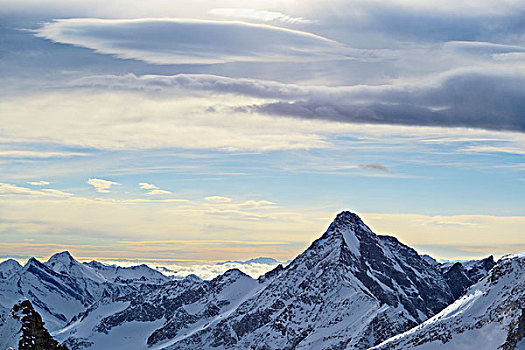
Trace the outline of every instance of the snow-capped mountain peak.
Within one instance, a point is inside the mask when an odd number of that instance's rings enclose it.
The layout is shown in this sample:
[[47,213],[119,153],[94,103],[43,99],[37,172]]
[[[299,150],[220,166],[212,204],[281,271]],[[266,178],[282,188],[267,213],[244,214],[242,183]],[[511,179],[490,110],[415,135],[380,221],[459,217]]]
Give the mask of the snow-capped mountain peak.
[[355,213],[348,211],[343,211],[337,214],[335,218],[330,225],[327,231],[331,231],[336,228],[346,228],[350,227],[351,228],[357,225],[361,225],[366,226],[360,217]]
[[47,262],[52,263],[59,263],[57,262],[66,263],[70,263],[74,261],[75,260],[69,252],[70,251],[65,251],[54,254],[50,257]]
[[78,278],[84,279],[88,279],[100,284],[106,282],[105,278],[95,270],[81,263],[74,259],[68,251],[64,251],[53,255],[43,264],[56,272],[66,274],[70,276],[74,276]]
[[355,256],[359,256],[359,246],[360,248],[359,236],[364,236],[370,234],[374,235],[369,228],[361,219],[357,214],[347,211],[343,211],[337,215],[321,239],[326,239],[332,236],[336,236],[337,235],[343,238],[343,242],[350,252],[352,252]]
[[37,259],[33,257],[32,257],[30,258],[29,258],[25,265],[23,267],[21,271],[22,272],[31,270],[36,268],[37,269],[49,269],[41,262]]
[[23,268],[22,265],[15,260],[13,259],[8,259],[0,263],[0,279],[6,279],[10,277],[18,272]]

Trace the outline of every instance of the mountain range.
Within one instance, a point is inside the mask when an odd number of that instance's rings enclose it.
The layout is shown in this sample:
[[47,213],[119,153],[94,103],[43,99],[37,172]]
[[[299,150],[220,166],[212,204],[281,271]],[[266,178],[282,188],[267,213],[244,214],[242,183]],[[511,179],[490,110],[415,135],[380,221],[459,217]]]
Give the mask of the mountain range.
[[335,219],[324,234],[287,265],[277,265],[274,269],[255,279],[234,268],[211,280],[203,280],[192,276],[182,279],[172,279],[145,265],[126,268],[96,262],[80,263],[66,252],[56,254],[43,264],[32,257],[24,267],[11,259],[0,264],[0,335],[12,343],[0,345],[16,348],[24,339],[25,333],[13,326],[14,307],[25,301],[40,315],[54,339],[69,349],[370,349],[468,349],[477,344],[476,349],[525,349],[525,254],[510,255],[494,262],[493,258],[466,262],[440,263],[428,256],[423,256],[391,236],[377,235],[353,212],[341,212]]

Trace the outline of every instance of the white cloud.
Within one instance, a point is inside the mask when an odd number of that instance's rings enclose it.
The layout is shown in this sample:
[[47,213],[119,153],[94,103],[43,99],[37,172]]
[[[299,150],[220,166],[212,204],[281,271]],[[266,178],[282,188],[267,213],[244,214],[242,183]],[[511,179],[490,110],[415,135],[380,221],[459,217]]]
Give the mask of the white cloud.
[[162,195],[171,194],[171,192],[166,190],[159,189],[156,185],[148,183],[143,182],[138,184],[141,189],[148,190],[148,195]]
[[26,182],[29,184],[35,186],[43,186],[48,185],[51,183],[47,181],[37,181],[35,182]]
[[277,203],[265,200],[249,200],[236,205],[236,206],[241,207],[264,208],[274,208],[274,207]]
[[139,187],[142,189],[150,190],[157,189],[158,189],[158,187],[152,184],[141,182],[143,183],[139,183]]
[[460,151],[472,153],[502,153],[518,155],[525,155],[525,149],[523,148],[517,148],[501,146],[469,146],[462,149],[460,149]]
[[96,191],[100,193],[109,193],[110,188],[115,185],[120,185],[119,183],[101,179],[91,178],[86,182],[90,185],[93,186]]
[[280,12],[272,11],[251,9],[235,8],[215,8],[208,11],[209,14],[216,16],[228,18],[236,18],[245,19],[263,22],[277,22],[294,24],[301,23],[312,23],[312,21],[301,17],[294,17],[284,14]]
[[54,189],[42,189],[41,191],[52,196],[62,197],[66,197],[73,196],[73,194]]
[[7,158],[54,158],[83,156],[87,156],[87,153],[73,152],[56,152],[48,151],[50,152],[42,151],[37,151],[15,150],[11,150],[7,151],[0,151],[0,158],[4,157]]
[[346,48],[336,42],[314,34],[267,25],[238,22],[185,19],[115,19],[73,18],[53,21],[45,24],[36,31],[36,35],[59,43],[68,44],[92,49],[99,53],[108,54],[121,58],[141,60],[149,63],[162,65],[173,64],[209,64],[231,62],[259,62],[306,61],[342,58],[349,55],[362,55],[359,51]]
[[211,279],[231,269],[238,269],[249,275],[253,278],[257,278],[276,267],[278,265],[274,265],[255,263],[242,264],[236,263],[228,263],[219,265],[215,264],[204,264],[182,265],[165,264],[159,263],[154,263],[154,266],[162,266],[174,271],[170,273],[162,272],[172,276],[184,277],[193,273],[203,279]]
[[4,183],[0,183],[0,196],[20,196],[43,197],[68,197],[73,196],[73,194],[54,189],[49,189],[35,190],[28,188],[10,184]]
[[160,195],[171,194],[171,192],[166,190],[156,189],[150,191],[146,194],[151,195]]

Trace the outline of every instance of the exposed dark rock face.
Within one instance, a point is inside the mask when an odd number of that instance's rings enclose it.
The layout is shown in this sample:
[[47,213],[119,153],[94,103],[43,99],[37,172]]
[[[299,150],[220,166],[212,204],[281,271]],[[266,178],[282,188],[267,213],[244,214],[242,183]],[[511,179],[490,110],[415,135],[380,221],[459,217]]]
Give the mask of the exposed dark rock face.
[[21,320],[21,333],[18,345],[18,350],[67,350],[66,346],[60,344],[55,340],[54,340],[45,327],[41,317],[34,309],[29,300],[24,300],[14,305],[12,310],[13,318]]
[[444,273],[445,278],[455,299],[461,296],[472,283],[465,271],[461,263],[457,262]]
[[463,295],[470,286],[475,283],[481,278],[486,275],[495,264],[492,255],[482,260],[465,262],[457,262],[451,265],[449,264],[444,264],[441,268],[442,273],[455,299],[456,299]]
[[492,256],[487,257],[487,258],[477,261],[472,262],[471,266],[466,270],[468,276],[470,280],[474,283],[486,275],[492,268],[496,264]]
[[510,325],[508,334],[506,342],[501,346],[501,350],[516,350],[517,345],[521,340],[525,339],[525,308],[521,308],[521,313],[518,319]]
[[[504,257],[482,278],[469,288],[465,294],[444,310],[420,326],[390,339],[374,349],[391,350],[442,348],[447,349],[497,349],[510,350],[523,349],[525,342],[525,252]],[[468,270],[474,262],[469,262],[464,265]]]

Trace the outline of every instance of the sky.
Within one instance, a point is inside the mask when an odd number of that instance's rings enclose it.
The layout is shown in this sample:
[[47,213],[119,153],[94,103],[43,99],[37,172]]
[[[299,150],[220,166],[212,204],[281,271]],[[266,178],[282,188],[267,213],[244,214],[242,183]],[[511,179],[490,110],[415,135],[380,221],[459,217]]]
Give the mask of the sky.
[[69,250],[76,258],[186,266],[266,256],[283,262],[293,258],[324,232],[337,213],[345,209],[358,213],[375,233],[393,235],[416,250],[440,259],[467,259],[525,251],[525,0],[432,1],[392,0],[268,0],[237,1],[95,0],[0,0],[0,258],[47,257],[58,251]]

